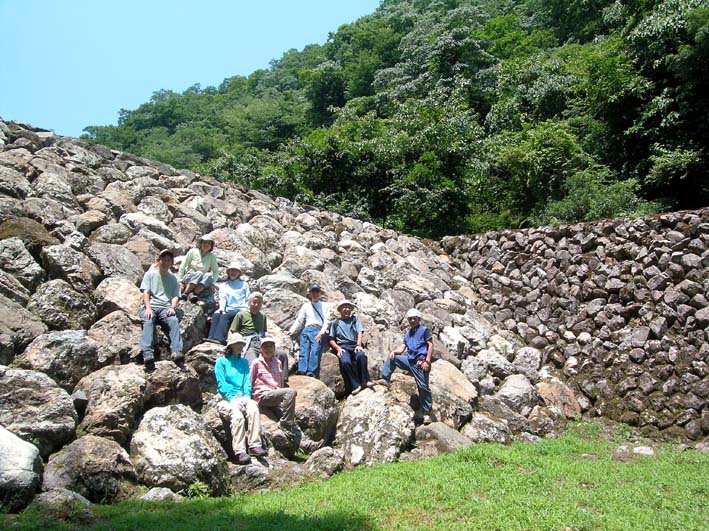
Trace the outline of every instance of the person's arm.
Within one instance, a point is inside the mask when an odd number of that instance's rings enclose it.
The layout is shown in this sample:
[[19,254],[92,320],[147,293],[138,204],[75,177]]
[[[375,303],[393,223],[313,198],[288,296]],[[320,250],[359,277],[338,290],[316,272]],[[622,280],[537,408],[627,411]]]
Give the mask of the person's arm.
[[319,342],[321,337],[327,333],[330,321],[329,316],[330,318],[330,310],[329,306],[325,303],[321,303],[323,324],[322,325],[319,333],[316,337],[316,341]]
[[246,371],[244,378],[244,387],[243,391],[245,397],[251,398],[252,392],[252,385],[248,361],[244,358],[242,358],[245,363],[245,367]]
[[336,327],[337,321],[330,323],[329,338],[329,344],[339,358],[341,358],[343,350],[336,342],[336,336],[337,332]]
[[406,349],[406,345],[402,341],[402,343],[390,352],[389,357],[392,361],[393,360],[395,356],[403,353]]
[[147,319],[151,319],[153,315],[152,309],[150,303],[150,293],[148,289],[143,290],[143,304],[145,309],[144,311],[144,315]]
[[211,258],[211,269],[214,281],[215,284],[218,279],[218,262],[216,258],[212,252],[210,252]]
[[219,313],[225,313],[226,304],[227,296],[227,291],[230,289],[227,281],[222,284],[219,289],[219,307],[218,309]]
[[357,334],[356,342],[355,351],[362,351],[363,349],[362,344],[363,346],[363,332],[359,331]]
[[191,249],[186,255],[184,259],[181,263],[177,275],[177,279],[181,282],[184,275],[187,270],[188,272],[191,265],[192,255]]
[[174,316],[176,313],[176,309],[179,303],[179,296],[176,296],[171,299],[170,307],[167,310],[167,315],[170,316]]
[[297,315],[296,319],[289,329],[288,334],[293,335],[298,328],[300,328],[305,321],[305,310],[306,304],[302,305]]

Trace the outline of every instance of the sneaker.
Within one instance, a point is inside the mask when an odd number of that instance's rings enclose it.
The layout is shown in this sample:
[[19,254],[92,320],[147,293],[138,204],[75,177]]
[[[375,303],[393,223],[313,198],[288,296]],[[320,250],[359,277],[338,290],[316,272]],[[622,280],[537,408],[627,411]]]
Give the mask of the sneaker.
[[380,385],[387,388],[389,387],[390,383],[386,380],[382,378],[374,382],[375,385]]
[[154,359],[146,359],[148,360],[144,360],[144,367],[146,372],[154,372],[156,368]]
[[193,303],[197,303],[199,301],[199,297],[196,295],[192,295],[189,297],[189,301]]
[[430,415],[429,414],[425,414],[423,417],[422,422],[424,425],[428,425],[432,423],[432,420]]
[[375,382],[370,380],[365,385],[365,387],[370,388],[371,388],[375,387],[376,383]]
[[267,451],[262,448],[263,447],[257,446],[259,447],[253,447],[249,449],[248,453],[252,456],[257,457],[261,457],[267,455]]
[[249,456],[246,452],[241,452],[236,455],[236,463],[240,465],[246,465],[251,463],[251,460]]
[[358,387],[352,390],[351,395],[354,396],[358,394],[362,391],[362,387],[360,386],[358,386]]
[[312,372],[307,372],[305,375],[309,377],[316,378],[317,378],[315,374]]

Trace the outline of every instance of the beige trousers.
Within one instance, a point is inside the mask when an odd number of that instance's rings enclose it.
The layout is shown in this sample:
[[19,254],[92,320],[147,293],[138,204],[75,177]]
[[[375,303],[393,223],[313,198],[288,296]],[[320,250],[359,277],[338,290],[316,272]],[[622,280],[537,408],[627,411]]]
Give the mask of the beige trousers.
[[246,451],[248,443],[248,448],[261,447],[261,431],[260,414],[258,405],[255,401],[241,397],[236,397],[229,402],[222,400],[218,403],[217,407],[221,416],[230,420],[232,440],[232,445],[235,455]]

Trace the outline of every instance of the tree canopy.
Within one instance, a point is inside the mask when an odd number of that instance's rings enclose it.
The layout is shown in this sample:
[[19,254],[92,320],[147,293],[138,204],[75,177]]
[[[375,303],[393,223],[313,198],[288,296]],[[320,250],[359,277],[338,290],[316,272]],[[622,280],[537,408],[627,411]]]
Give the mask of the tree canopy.
[[219,87],[192,86],[180,93],[158,89],[149,101],[133,110],[121,110],[117,126],[90,126],[85,129],[88,140],[376,222],[414,234],[436,237],[448,234],[649,213],[663,209],[706,206],[709,195],[709,6],[702,0],[385,0],[374,13],[335,30],[325,43],[287,51],[267,69],[225,79]]

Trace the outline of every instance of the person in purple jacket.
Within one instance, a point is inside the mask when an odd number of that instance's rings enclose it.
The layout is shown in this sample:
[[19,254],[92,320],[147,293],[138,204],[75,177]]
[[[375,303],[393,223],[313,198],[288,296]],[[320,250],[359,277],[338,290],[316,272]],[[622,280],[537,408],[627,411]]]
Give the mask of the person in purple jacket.
[[433,348],[433,341],[430,329],[421,324],[421,313],[413,308],[407,312],[406,317],[410,328],[404,335],[403,341],[400,345],[390,352],[382,370],[382,378],[375,383],[388,386],[392,373],[397,367],[410,373],[414,378],[417,387],[423,413],[423,424],[431,424],[432,397],[429,384],[429,375],[431,367]]

